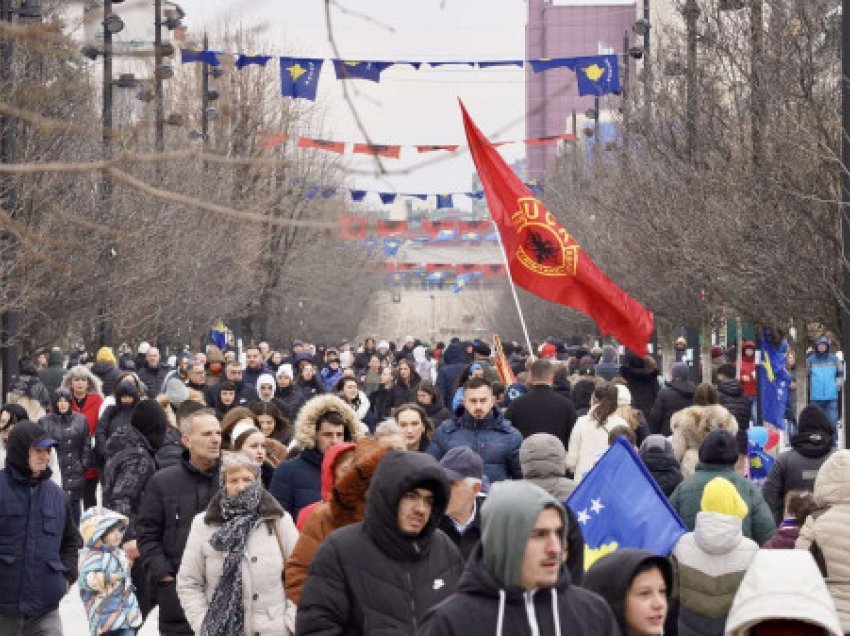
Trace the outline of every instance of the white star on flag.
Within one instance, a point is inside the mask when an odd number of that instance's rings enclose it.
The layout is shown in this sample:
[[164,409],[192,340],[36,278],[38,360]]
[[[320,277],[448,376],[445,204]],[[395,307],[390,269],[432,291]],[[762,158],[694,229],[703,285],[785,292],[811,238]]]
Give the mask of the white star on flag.
[[585,525],[590,520],[590,516],[587,512],[587,508],[579,511],[577,517],[580,524]]
[[599,514],[602,509],[605,508],[600,499],[591,499],[591,508],[594,513]]

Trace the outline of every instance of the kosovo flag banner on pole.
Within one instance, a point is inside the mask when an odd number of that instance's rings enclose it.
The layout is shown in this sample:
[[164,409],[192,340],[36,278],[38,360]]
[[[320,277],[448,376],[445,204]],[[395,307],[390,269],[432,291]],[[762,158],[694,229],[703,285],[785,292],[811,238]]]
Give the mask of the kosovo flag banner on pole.
[[566,503],[577,517],[585,542],[584,566],[586,571],[598,558],[622,548],[643,549],[663,556],[667,556],[687,529],[629,442],[620,436],[586,475]]
[[227,341],[227,328],[222,320],[218,320],[211,328],[210,335],[213,342],[217,347],[223,351],[226,349]]
[[299,98],[315,101],[323,59],[280,57],[281,87],[282,95],[286,97]]
[[621,89],[620,85],[618,59],[617,55],[600,55],[571,58],[571,66],[576,72],[579,96],[584,96],[588,95],[597,96],[614,93],[618,93]]
[[762,408],[762,414],[764,421],[779,429],[784,430],[784,420],[790,377],[786,369],[785,358],[763,334],[761,343],[762,355],[762,360],[758,367],[758,384]]
[[603,335],[610,334],[639,355],[646,355],[654,321],[653,314],[626,293],[607,277],[552,215],[514,173],[473,122],[461,102],[464,125],[469,145],[485,194],[489,210],[500,234],[514,283],[533,294],[556,303],[571,307],[588,315],[597,323]]

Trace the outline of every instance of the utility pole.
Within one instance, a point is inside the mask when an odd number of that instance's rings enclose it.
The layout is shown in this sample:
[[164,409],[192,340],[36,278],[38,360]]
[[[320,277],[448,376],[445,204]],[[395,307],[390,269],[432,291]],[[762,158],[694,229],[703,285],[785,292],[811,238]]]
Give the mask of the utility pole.
[[[18,361],[19,355],[16,343],[19,329],[19,316],[13,307],[6,306],[0,317],[0,353],[2,357],[2,393],[0,401],[5,402],[11,380],[18,372]],[[16,120],[10,116],[1,116],[0,121],[0,162],[12,164],[16,159],[15,139],[16,129]],[[4,36],[0,42],[0,85],[10,87],[13,80],[12,66],[14,50],[11,37]],[[5,184],[6,196],[2,203],[2,207],[10,216],[15,217],[17,209],[17,193],[14,175],[9,175]],[[0,0],[0,21],[11,23],[14,18],[10,0]],[[10,260],[14,259],[17,252],[15,238],[10,232],[1,237],[8,248]],[[9,284],[9,296],[7,305],[15,303],[15,296],[12,292],[13,286]],[[8,273],[8,265],[4,265],[0,270]],[[5,274],[7,285],[10,281]],[[8,94],[12,92],[9,87]]]
[[[841,303],[842,309],[842,349],[846,355],[850,347],[850,308],[847,303],[850,298],[850,269],[848,269],[848,260],[850,249],[850,220],[847,215],[850,210],[850,175],[846,169],[850,161],[850,102],[850,86],[847,79],[850,72],[850,0],[842,0],[842,72],[841,79],[842,111],[842,185],[842,236],[843,250],[842,266],[843,278]],[[850,448],[850,437],[847,433],[848,415],[850,411],[850,391],[845,384],[843,394],[843,420],[845,436],[845,448]]]
[[[163,78],[161,74],[161,68],[163,59],[162,50],[162,0],[154,0],[155,22],[154,53],[155,64],[154,65],[155,87],[155,116],[156,120],[155,125],[155,144],[156,152],[161,153],[164,151],[164,108],[163,85]],[[156,162],[158,174],[161,170],[161,162]]]
[[[209,110],[210,105],[209,94],[209,76],[210,70],[208,62],[203,63],[202,91],[202,127],[203,143],[206,149],[209,145]],[[209,45],[207,33],[205,31],[203,39],[203,44],[204,52],[208,50]]]
[[751,47],[751,100],[752,104],[751,129],[752,157],[754,170],[758,170],[763,160],[763,129],[766,118],[766,102],[763,81],[764,40],[763,9],[763,0],[751,0],[750,13]]
[[[113,133],[113,31],[107,26],[112,15],[112,0],[104,0],[103,43],[102,59],[103,63],[102,76],[102,149],[104,161],[110,162],[113,156],[112,140]],[[113,183],[109,171],[103,170],[101,178],[101,207],[100,212],[101,222],[108,225],[113,203]],[[103,299],[98,311],[98,338],[100,346],[112,346],[112,328],[111,323],[107,315],[108,310]],[[109,254],[105,253],[102,258],[103,262],[107,264],[104,274],[108,280],[109,274]]]

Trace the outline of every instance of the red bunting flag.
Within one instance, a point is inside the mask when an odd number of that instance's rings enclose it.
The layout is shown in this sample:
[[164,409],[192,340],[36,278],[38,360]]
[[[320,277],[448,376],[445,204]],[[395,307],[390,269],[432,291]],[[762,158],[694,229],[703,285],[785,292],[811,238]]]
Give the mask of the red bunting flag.
[[346,215],[340,216],[340,237],[344,240],[362,239],[366,237],[368,223],[366,218]]
[[263,143],[263,148],[267,150],[275,147],[287,141],[288,137],[285,133],[276,133],[269,136]]
[[396,159],[400,157],[401,146],[397,145],[374,145],[370,144],[356,143],[353,147],[353,153],[370,155]]
[[429,237],[436,238],[440,233],[440,232],[445,230],[450,231],[457,231],[457,223],[453,220],[439,220],[435,221],[429,220],[422,220],[422,228]]
[[298,148],[311,148],[325,150],[339,154],[343,154],[346,145],[342,142],[330,141],[301,137],[298,142]]
[[426,271],[431,272],[448,271],[452,269],[454,265],[442,263],[430,263],[426,265]]
[[481,220],[477,221],[461,221],[459,224],[459,230],[461,234],[470,233],[478,233],[483,232],[489,229],[491,225],[489,221],[485,220]]
[[481,266],[477,264],[462,264],[456,266],[456,271],[460,273],[472,273],[481,272]]
[[525,144],[531,146],[552,144],[558,142],[558,141],[575,140],[575,136],[572,132],[563,134],[525,140]]
[[611,281],[514,173],[473,122],[461,101],[462,116],[471,153],[484,190],[489,210],[498,229],[507,256],[512,279],[520,287],[542,298],[579,310],[594,319],[603,335],[611,334],[639,355],[645,355],[654,324],[653,314]]
[[378,219],[376,226],[376,231],[378,235],[385,236],[407,231],[408,229],[408,221],[398,221]]
[[437,151],[446,151],[453,152],[458,150],[459,145],[417,145],[416,148],[418,153],[425,153]]
[[504,275],[506,272],[504,264],[491,264],[484,266],[483,272],[484,276],[491,277]]

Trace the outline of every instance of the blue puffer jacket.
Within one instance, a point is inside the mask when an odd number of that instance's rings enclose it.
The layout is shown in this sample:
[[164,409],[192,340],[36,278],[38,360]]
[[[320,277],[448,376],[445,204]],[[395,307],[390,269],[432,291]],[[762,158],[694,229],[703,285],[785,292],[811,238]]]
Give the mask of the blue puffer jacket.
[[484,472],[490,483],[508,479],[521,479],[522,475],[519,452],[523,437],[495,407],[483,420],[475,420],[464,410],[458,409],[462,413],[453,419],[447,420],[440,425],[426,451],[439,461],[447,451],[455,447],[468,446],[480,455],[484,463]]
[[816,351],[807,357],[807,368],[810,375],[810,395],[812,400],[834,400],[838,398],[838,387],[835,381],[843,376],[843,369],[842,364],[835,354],[829,351],[829,339],[822,336],[816,343],[816,347],[821,344],[825,344],[827,348],[825,352],[821,354]]
[[268,490],[288,513],[296,520],[302,508],[321,500],[321,469],[323,454],[314,448],[309,448],[302,451],[299,456],[283,463],[276,468]]
[[76,579],[76,546],[70,547],[64,538],[66,533],[67,505],[65,493],[45,475],[34,485],[20,470],[8,463],[0,473],[0,614],[15,617],[37,617],[57,608],[66,591],[66,584]]

